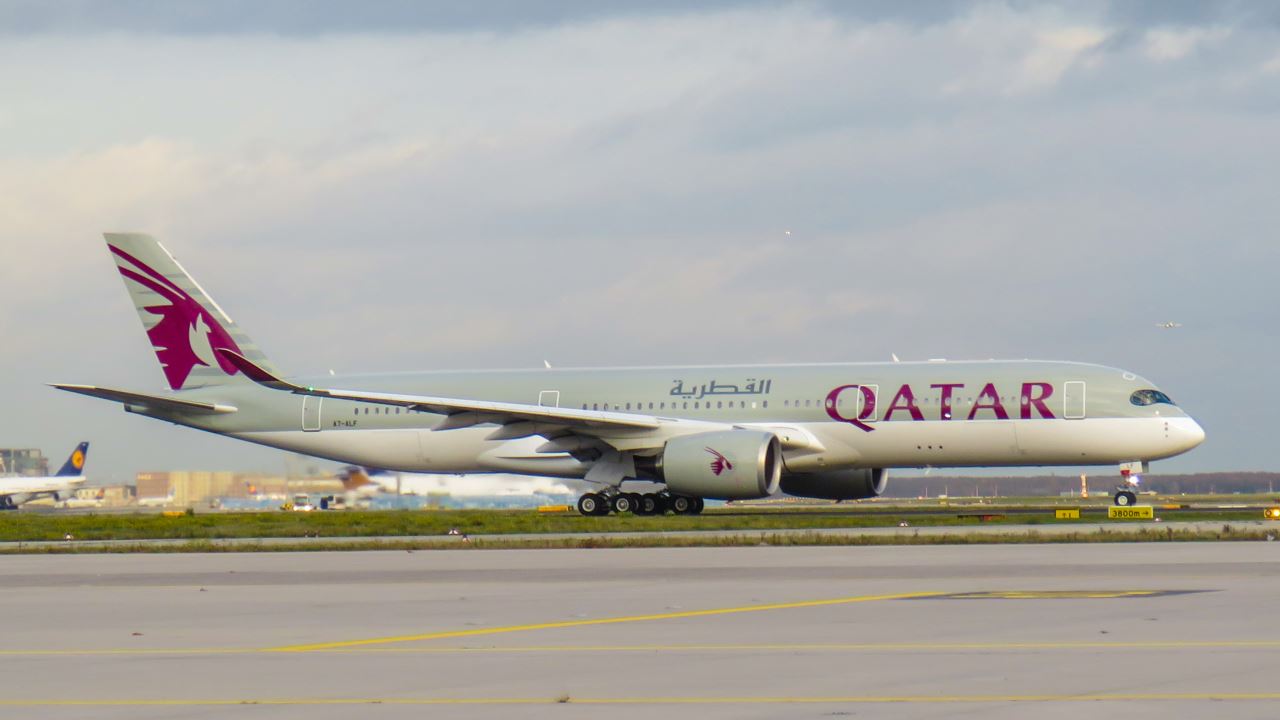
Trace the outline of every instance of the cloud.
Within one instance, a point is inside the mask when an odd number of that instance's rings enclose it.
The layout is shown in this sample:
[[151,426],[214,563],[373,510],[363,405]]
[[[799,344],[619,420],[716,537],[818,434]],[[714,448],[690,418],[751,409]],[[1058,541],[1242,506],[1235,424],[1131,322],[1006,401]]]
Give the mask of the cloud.
[[[1246,8],[970,3],[883,5],[730,3],[706,9],[628,7],[597,13],[577,7],[523,21],[476,15],[475,23],[411,22],[394,31],[332,16],[322,29],[269,32],[224,17],[139,27],[136,14],[107,24],[48,16],[0,44],[0,62],[28,71],[1,76],[0,149],[1,336],[14,348],[2,390],[23,407],[51,408],[48,418],[0,417],[5,436],[51,448],[79,439],[70,417],[118,445],[94,457],[106,467],[274,462],[274,455],[166,429],[75,398],[49,400],[49,379],[157,388],[160,376],[100,242],[101,230],[154,231],[280,365],[296,372],[509,366],[697,363],[1012,356],[1063,357],[1116,364],[1149,374],[1215,427],[1216,444],[1179,461],[1202,467],[1268,465],[1253,439],[1266,418],[1225,407],[1218,397],[1251,397],[1277,347],[1267,271],[1278,259],[1274,126],[1280,93],[1266,67],[1275,61],[1276,30]],[[1150,334],[1163,319],[1183,321],[1180,333]]]
[[1231,34],[1231,29],[1223,27],[1212,27],[1208,28],[1161,28],[1148,31],[1145,35],[1145,53],[1151,59],[1158,62],[1179,60],[1202,48],[1217,45],[1227,40]]

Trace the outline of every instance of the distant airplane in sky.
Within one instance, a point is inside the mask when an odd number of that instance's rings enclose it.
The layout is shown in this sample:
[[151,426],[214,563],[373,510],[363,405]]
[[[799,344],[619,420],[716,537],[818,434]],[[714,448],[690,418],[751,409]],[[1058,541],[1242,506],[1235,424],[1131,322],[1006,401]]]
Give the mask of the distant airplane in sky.
[[1163,322],[1161,323],[1157,323],[1156,327],[1160,328],[1169,329],[1178,328],[1182,327],[1182,324],[1177,322]]
[[82,473],[86,461],[89,442],[81,442],[73,451],[67,460],[55,475],[44,477],[0,477],[0,510],[16,509],[19,505],[43,496],[50,495],[57,499],[65,499],[85,483],[85,478]]
[[[288,380],[155,239],[143,234],[106,234],[107,245],[137,309],[172,392],[162,394],[86,385],[56,384],[58,388],[122,403],[127,411],[252,442],[351,464],[411,472],[506,473],[583,479],[596,489],[578,499],[583,514],[699,512],[703,499],[751,499],[778,493],[837,500],[873,497],[884,491],[890,468],[1144,464],[1191,450],[1205,438],[1201,427],[1149,381],[1124,370],[1082,363],[1041,361],[914,362],[667,367],[428,372]],[[628,492],[623,486],[634,479],[665,486],[661,492]],[[1128,489],[1115,494],[1117,503],[1131,503],[1135,496]]]

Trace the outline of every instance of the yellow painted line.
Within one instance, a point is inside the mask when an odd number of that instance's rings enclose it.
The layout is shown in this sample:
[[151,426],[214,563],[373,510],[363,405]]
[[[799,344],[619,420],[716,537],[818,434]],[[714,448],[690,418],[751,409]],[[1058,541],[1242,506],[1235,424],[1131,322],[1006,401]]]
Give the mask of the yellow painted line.
[[[809,651],[818,652],[947,651],[1098,650],[1279,649],[1280,640],[1207,640],[1203,641],[1056,641],[1007,643],[989,642],[915,643],[796,643],[774,644],[662,644],[608,645],[456,646],[372,647],[354,647],[313,650],[308,652],[356,655],[361,654],[482,654],[650,652],[786,652]],[[64,649],[0,650],[0,657],[87,656],[183,656],[275,654],[282,652],[274,648],[198,648],[142,649],[115,648],[111,649]]]
[[464,698],[260,698],[224,699],[0,699],[0,707],[171,707],[257,705],[292,706],[393,705],[531,705],[558,704],[599,705],[714,705],[743,704],[897,704],[1101,702],[1208,701],[1259,701],[1280,699],[1280,692],[1237,693],[1229,692],[1198,692],[1188,693],[1047,694],[995,695],[905,695],[686,697],[622,697]]
[[304,652],[397,643],[478,636],[591,626],[679,619],[778,610],[819,607],[879,601],[938,596],[941,592],[920,592],[882,595],[858,596],[832,599],[805,601],[656,614],[567,621],[430,633],[265,648],[264,650],[276,652]]
[[[355,655],[362,654],[484,654],[650,652],[792,652],[803,651],[824,652],[947,651],[1098,650],[1278,649],[1280,640],[1208,640],[1204,641],[1056,641],[1007,643],[989,642],[915,643],[796,643],[774,644],[680,644],[484,646],[344,647],[314,650],[308,652]],[[273,654],[283,652],[276,648],[201,648],[143,649],[113,648],[109,649],[22,649],[0,650],[0,657],[87,656],[190,656]]]
[[418,646],[414,647],[333,649],[330,653],[347,654],[401,653],[405,654],[528,653],[664,652],[815,651],[917,651],[980,650],[1012,651],[1027,650],[1081,650],[1261,649],[1280,648],[1280,640],[1243,641],[1156,641],[1110,642],[1080,641],[999,643],[981,642],[926,643],[862,643],[720,644],[582,645],[462,647]]

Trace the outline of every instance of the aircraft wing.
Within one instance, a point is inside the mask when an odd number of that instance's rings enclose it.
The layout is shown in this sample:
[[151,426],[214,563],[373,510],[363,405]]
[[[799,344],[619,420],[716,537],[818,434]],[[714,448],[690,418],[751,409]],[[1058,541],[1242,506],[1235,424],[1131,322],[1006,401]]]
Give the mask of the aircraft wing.
[[[465,427],[483,423],[494,423],[505,426],[495,433],[493,439],[524,437],[560,430],[599,437],[616,433],[645,435],[669,425],[692,425],[702,427],[704,423],[661,418],[649,415],[585,410],[502,402],[305,387],[283,380],[233,351],[219,348],[219,352],[250,379],[266,387],[296,394],[394,406],[446,415],[446,422],[434,429],[443,430]],[[664,441],[655,435],[656,447]]]
[[168,410],[185,413],[218,414],[233,413],[237,411],[236,407],[222,404],[199,402],[171,397],[154,395],[89,385],[65,384],[53,383],[52,387],[67,391],[122,403],[129,407],[142,407],[153,410]]

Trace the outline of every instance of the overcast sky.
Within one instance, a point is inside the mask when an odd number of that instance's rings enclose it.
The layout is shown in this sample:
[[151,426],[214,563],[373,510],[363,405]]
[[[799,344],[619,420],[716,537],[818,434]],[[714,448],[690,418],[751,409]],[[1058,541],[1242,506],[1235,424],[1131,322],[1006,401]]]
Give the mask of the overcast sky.
[[165,382],[100,237],[105,229],[156,233],[280,367],[293,372],[586,365],[1016,357],[1080,360],[1128,368],[1155,381],[1207,427],[1205,445],[1154,470],[1280,469],[1274,450],[1280,239],[1280,6],[1267,3],[914,3],[624,2],[0,2],[0,446],[41,447],[56,465],[80,438],[94,442],[88,473],[97,481],[129,481],[137,469],[283,469],[284,454],[124,414],[117,405],[46,389],[51,380],[159,391]]

